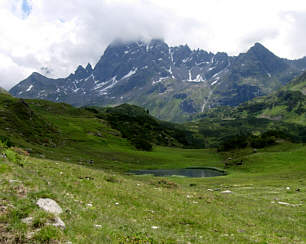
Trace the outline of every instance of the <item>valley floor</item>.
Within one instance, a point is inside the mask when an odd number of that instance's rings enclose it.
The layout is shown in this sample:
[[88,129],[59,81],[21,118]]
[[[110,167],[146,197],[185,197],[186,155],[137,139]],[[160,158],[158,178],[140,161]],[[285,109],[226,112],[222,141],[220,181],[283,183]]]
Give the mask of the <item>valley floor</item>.
[[[157,177],[128,175],[117,171],[105,170],[88,165],[25,157],[18,163],[0,159],[0,243],[161,243],[306,243],[306,145],[301,145],[284,143],[254,152],[246,150],[225,156],[244,162],[239,166],[230,167],[226,176],[209,178]],[[140,168],[145,157],[155,158],[157,162],[158,157],[169,158],[175,158],[160,166],[164,168],[177,168],[189,166],[198,166],[223,167],[222,157],[213,150],[193,150],[173,149],[158,147],[152,152],[138,152],[133,156],[139,160],[136,168]],[[60,216],[67,226],[64,230],[48,225],[55,217],[44,213],[35,205],[38,198],[52,198],[65,210]],[[33,222],[27,225],[21,221],[28,217],[33,217]],[[127,168],[122,161],[118,167]]]

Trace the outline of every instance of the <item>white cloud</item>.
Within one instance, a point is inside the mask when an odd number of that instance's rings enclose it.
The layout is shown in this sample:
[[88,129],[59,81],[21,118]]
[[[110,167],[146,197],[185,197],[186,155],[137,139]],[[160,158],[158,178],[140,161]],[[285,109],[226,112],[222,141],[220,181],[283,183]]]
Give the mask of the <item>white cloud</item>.
[[255,42],[259,41],[276,54],[283,57],[296,58],[306,55],[306,45],[304,41],[306,36],[305,24],[306,2],[298,0],[259,0],[255,1],[235,0],[216,0],[212,1],[206,0],[90,0],[67,0],[63,1],[53,0],[0,0],[0,85],[9,88],[34,71],[49,70],[48,76],[55,77],[63,77],[74,71],[79,64],[86,65],[88,61],[94,65],[102,54],[107,45],[115,38],[135,39],[140,37],[147,38],[162,37],[171,45],[188,44],[193,48],[201,48],[212,52],[225,51],[233,55],[247,50]]

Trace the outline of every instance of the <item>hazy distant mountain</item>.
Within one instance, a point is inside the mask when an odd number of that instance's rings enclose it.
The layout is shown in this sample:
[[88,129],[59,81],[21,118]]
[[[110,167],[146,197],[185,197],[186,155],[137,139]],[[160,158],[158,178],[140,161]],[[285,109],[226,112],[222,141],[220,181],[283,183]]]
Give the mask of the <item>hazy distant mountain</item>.
[[0,87],[0,94],[9,94],[4,88]]
[[58,79],[50,79],[38,73],[34,73],[11,89],[10,93],[15,96],[25,98],[37,98],[60,102],[65,102],[76,106],[91,105],[115,105],[123,103],[130,103],[146,107],[154,115],[162,119],[179,121],[193,113],[200,112],[216,106],[225,105],[234,106],[258,96],[267,94],[279,88],[301,72],[306,68],[306,58],[295,60],[288,60],[277,57],[258,42],[246,52],[234,57],[229,56],[225,53],[218,53],[214,54],[203,50],[191,50],[187,45],[174,47],[169,47],[163,40],[155,39],[147,43],[142,41],[131,42],[127,43],[116,41],[110,44],[94,68],[89,63],[86,68],[79,66],[75,72],[66,78]]

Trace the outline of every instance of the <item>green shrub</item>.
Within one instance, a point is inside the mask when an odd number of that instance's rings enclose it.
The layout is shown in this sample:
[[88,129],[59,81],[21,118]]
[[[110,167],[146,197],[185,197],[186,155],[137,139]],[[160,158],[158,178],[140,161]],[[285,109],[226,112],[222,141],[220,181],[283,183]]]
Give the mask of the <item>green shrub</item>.
[[120,181],[114,176],[107,176],[103,178],[108,182],[115,183],[119,183]]
[[263,148],[267,146],[275,144],[276,140],[277,139],[273,136],[264,137],[262,136],[258,136],[260,137],[256,137],[251,140],[251,146],[254,148]]
[[134,138],[133,139],[132,137],[131,142],[137,149],[147,151],[152,151],[152,144],[148,142],[148,141],[143,138],[139,136]]
[[236,135],[231,137],[230,137],[223,140],[223,141],[218,148],[218,151],[228,151],[234,149],[239,149],[244,148],[248,146],[248,136],[246,135]]
[[19,155],[10,149],[7,149],[4,151],[6,156],[8,160],[15,163],[19,163],[21,159]]
[[123,137],[128,139],[137,149],[150,151],[152,148],[152,144],[167,146],[183,146],[187,148],[203,148],[204,144],[202,140],[194,136],[194,133],[188,131],[182,126],[180,126],[167,122],[160,121],[149,115],[148,111],[134,105],[123,104],[112,108],[106,108],[103,113],[98,113],[97,118],[105,119],[109,122],[113,129],[120,131]]
[[6,148],[14,146],[15,145],[11,142],[9,138],[4,136],[0,136],[0,151],[2,147],[3,148]]
[[264,140],[259,136],[260,137],[257,137],[253,138],[251,142],[251,146],[254,148],[264,148],[266,145]]

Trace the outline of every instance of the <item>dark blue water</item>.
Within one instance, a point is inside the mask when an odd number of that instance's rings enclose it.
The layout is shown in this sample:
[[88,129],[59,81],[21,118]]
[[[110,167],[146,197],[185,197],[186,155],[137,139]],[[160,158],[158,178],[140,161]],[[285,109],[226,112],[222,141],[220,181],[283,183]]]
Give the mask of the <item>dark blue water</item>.
[[174,170],[169,169],[161,170],[163,169],[157,170],[140,170],[128,171],[133,174],[140,175],[151,174],[155,176],[181,176],[198,178],[203,177],[209,177],[222,176],[227,174],[223,171],[220,171],[215,169],[205,168],[187,168],[183,169],[172,169]]

